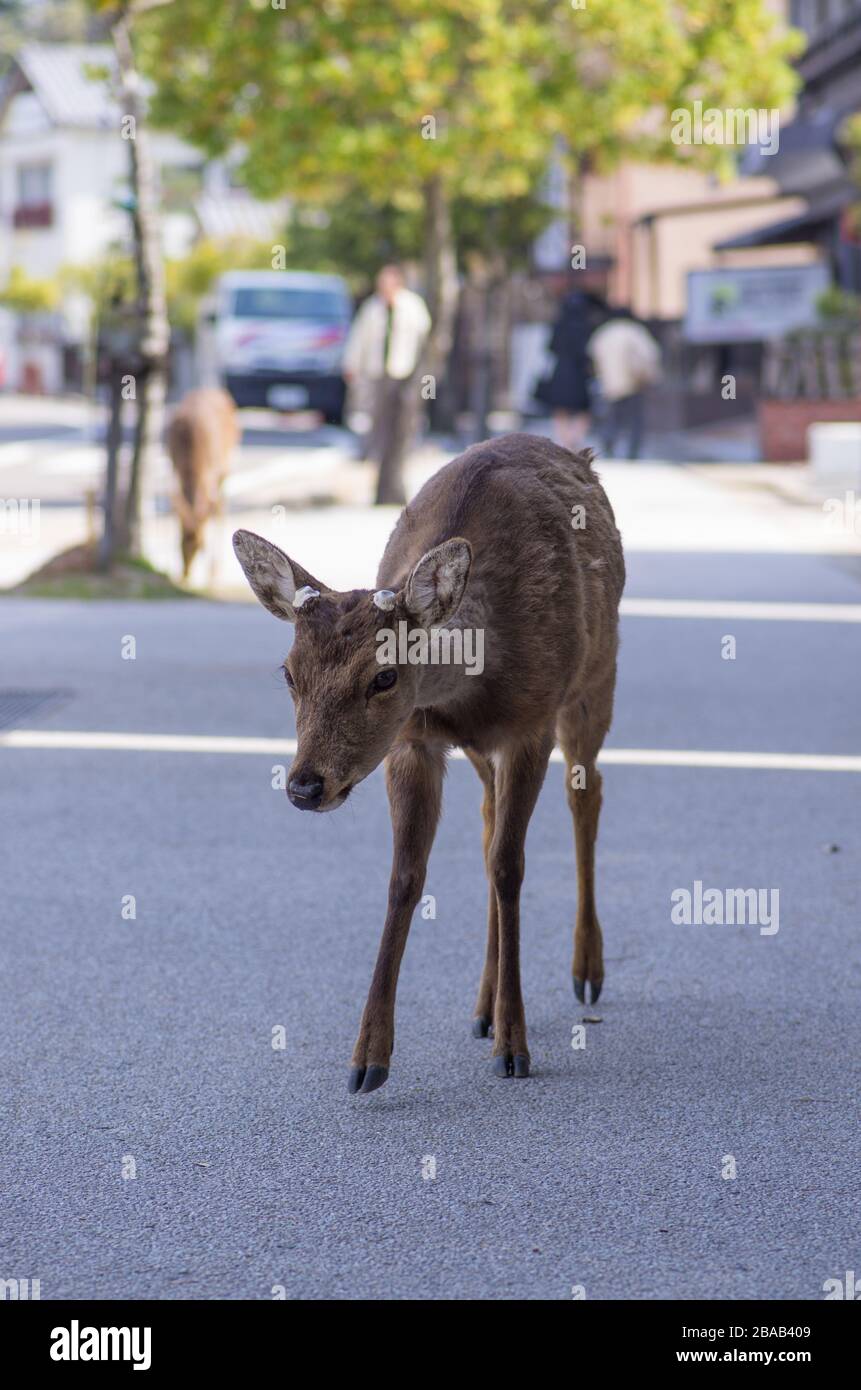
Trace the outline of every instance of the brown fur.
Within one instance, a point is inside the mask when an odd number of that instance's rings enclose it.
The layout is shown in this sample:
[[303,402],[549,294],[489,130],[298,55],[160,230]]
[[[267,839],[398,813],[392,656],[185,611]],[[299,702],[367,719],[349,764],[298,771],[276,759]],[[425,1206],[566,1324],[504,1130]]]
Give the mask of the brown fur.
[[[396,593],[394,609],[381,613],[367,590],[334,593],[261,538],[239,531],[236,552],[257,595],[276,615],[296,621],[296,638],[285,666],[295,685],[298,752],[289,777],[297,804],[320,810],[334,809],[384,757],[394,833],[394,857],[383,938],[353,1057],[351,1089],[373,1090],[386,1079],[392,1046],[396,981],[413,911],[420,898],[439,812],[446,752],[452,745],[464,748],[484,783],[484,848],[489,887],[487,956],[476,1007],[475,1033],[484,1037],[493,1025],[495,1068],[500,1075],[528,1075],[529,1059],[519,977],[519,900],[527,829],[556,736],[565,754],[568,797],[574,821],[578,868],[578,897],[573,972],[577,997],[584,999],[587,980],[596,1001],[603,981],[601,933],[594,904],[594,849],[602,791],[595,760],[610,724],[616,671],[618,606],[625,579],[621,544],[609,502],[591,466],[591,454],[574,455],[540,437],[512,435],[475,446],[434,475],[402,514],[387,545],[377,576],[377,587]],[[393,689],[368,694],[378,671],[377,633],[403,619],[412,625],[484,630],[484,672],[470,675],[463,668],[399,665]],[[296,611],[291,599],[304,584],[321,592]],[[303,803],[300,794],[322,783],[319,804]],[[572,772],[579,764],[586,775],[582,790],[572,788]],[[583,529],[572,526],[572,510],[584,507]]]
[[183,577],[187,577],[193,560],[202,546],[206,524],[221,509],[221,488],[229,468],[230,457],[239,437],[238,418],[234,402],[227,392],[216,388],[203,388],[187,394],[173,413],[167,432],[167,449],[175,471],[177,485],[173,501],[180,522]]

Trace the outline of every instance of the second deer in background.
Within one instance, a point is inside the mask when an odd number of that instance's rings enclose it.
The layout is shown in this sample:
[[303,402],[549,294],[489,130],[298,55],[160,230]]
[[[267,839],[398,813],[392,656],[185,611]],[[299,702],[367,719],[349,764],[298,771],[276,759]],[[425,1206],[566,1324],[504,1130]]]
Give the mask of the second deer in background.
[[231,455],[239,440],[240,432],[236,408],[230,395],[217,387],[193,390],[185,396],[174,412],[167,430],[167,448],[176,476],[174,504],[180,523],[183,575],[187,579],[194,558],[203,546],[206,523],[222,511],[221,489],[229,468]]

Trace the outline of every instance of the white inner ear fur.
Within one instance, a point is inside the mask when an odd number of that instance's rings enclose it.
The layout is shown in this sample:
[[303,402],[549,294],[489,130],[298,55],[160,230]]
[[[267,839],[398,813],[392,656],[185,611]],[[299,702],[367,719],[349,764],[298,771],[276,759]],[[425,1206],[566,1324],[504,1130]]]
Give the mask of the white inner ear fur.
[[425,623],[446,622],[457,609],[463,593],[471,562],[470,548],[465,541],[448,541],[423,556],[414,569],[408,583],[408,608]]
[[279,596],[285,603],[291,607],[295,605],[296,592],[295,579],[289,565],[285,568],[281,563],[272,565],[272,577]]
[[252,589],[263,604],[281,618],[292,620],[294,616],[294,600],[296,593],[296,582],[289,559],[278,547],[253,533],[241,530],[235,533],[233,540],[236,555]]

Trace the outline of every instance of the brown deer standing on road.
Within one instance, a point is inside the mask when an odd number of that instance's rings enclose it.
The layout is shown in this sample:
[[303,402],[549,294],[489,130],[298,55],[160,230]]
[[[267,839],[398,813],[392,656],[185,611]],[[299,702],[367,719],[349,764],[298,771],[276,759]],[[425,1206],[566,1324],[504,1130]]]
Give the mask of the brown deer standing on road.
[[[573,815],[579,876],[572,979],[578,1000],[597,1000],[603,982],[602,937],[594,901],[594,851],[602,794],[596,759],[611,721],[616,670],[618,607],[625,579],[621,542],[607,497],[591,467],[591,453],[575,455],[543,438],[514,434],[475,446],[436,473],[403,512],[390,538],[377,575],[378,591],[333,592],[266,540],[244,530],[234,533],[235,551],[253,591],[273,615],[295,623],[295,639],[283,669],[295,701],[298,748],[286,787],[293,805],[306,810],[333,811],[384,758],[395,845],[386,916],[378,957],[352,1060],[349,1089],[367,1094],[386,1082],[393,1043],[396,983],[410,923],[423,890],[427,863],[439,815],[446,753],[453,745],[463,748],[483,782],[484,850],[489,886],[487,953],[475,1011],[474,1035],[493,1035],[494,1071],[501,1076],[527,1077],[529,1060],[519,967],[519,903],[527,829],[556,737],[564,750],[568,801]],[[461,665],[382,661],[381,631],[434,632],[484,633],[484,667],[479,673]]]
[[202,388],[188,393],[173,413],[167,432],[167,449],[175,471],[177,484],[174,496],[174,504],[180,522],[183,578],[187,578],[192,562],[203,544],[205,528],[209,520],[221,512],[221,488],[229,468],[230,456],[238,441],[239,429],[236,408],[230,394],[218,388]]

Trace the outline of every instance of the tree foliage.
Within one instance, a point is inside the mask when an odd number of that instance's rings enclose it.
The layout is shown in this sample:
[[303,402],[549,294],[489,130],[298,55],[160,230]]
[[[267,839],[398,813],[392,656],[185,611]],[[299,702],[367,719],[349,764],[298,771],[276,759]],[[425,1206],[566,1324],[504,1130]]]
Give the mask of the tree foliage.
[[[214,154],[238,144],[246,151],[246,179],[260,195],[290,194],[320,200],[352,187],[376,199],[387,188],[396,207],[419,209],[428,183],[441,181],[448,197],[493,202],[526,196],[536,187],[554,146],[560,141],[576,163],[600,168],[627,154],[671,158],[680,152],[670,141],[669,113],[698,99],[715,107],[780,107],[792,93],[795,78],[785,59],[798,47],[792,33],[779,33],[765,0],[589,0],[581,10],[559,0],[290,0],[278,8],[266,0],[182,0],[142,21],[142,58],[158,85],[157,116]],[[704,161],[725,161],[726,151],[712,145],[695,151]]]
[[50,312],[58,307],[60,300],[59,286],[54,280],[34,277],[19,265],[12,265],[5,286],[0,287],[0,305],[16,313],[27,314]]

